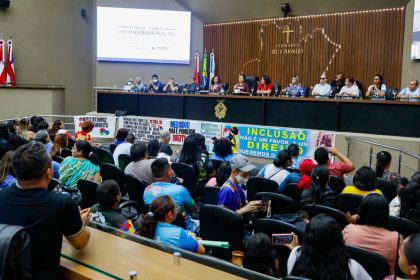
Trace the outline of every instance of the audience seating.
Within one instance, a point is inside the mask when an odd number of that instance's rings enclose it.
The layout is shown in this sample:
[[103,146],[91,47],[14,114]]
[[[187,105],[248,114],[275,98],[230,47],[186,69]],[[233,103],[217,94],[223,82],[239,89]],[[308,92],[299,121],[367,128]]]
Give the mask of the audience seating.
[[343,230],[348,223],[346,217],[344,213],[336,209],[320,205],[306,205],[301,209],[307,212],[310,218],[322,213],[326,214],[334,218],[337,222],[339,226],[340,230]]
[[243,251],[244,245],[244,239],[243,222],[241,216],[235,212],[225,208],[212,205],[203,204],[200,209],[200,235],[202,239],[207,240],[222,241],[229,242],[230,246],[229,249],[213,248],[211,250],[211,255],[229,261],[231,260],[231,253],[236,250]]
[[270,199],[271,201],[271,213],[272,215],[277,214],[287,214],[296,213],[297,209],[297,206],[293,200],[289,197],[281,194],[269,192],[258,192],[255,197],[255,200],[261,200],[264,198]]
[[382,194],[386,197],[389,202],[391,202],[397,195],[397,186],[391,182],[383,178],[378,178],[376,184],[376,188],[380,190],[381,190]]
[[132,162],[132,159],[130,155],[124,154],[120,154],[118,157],[118,165],[122,172],[124,172],[125,169],[128,164]]
[[60,164],[61,164],[64,159],[63,157],[57,156],[52,156],[52,160]]
[[128,196],[130,200],[138,202],[139,205],[142,210],[142,214],[147,212],[147,210],[144,203],[143,197],[144,191],[147,186],[146,182],[143,181],[131,175],[125,174],[124,177],[124,181],[126,185]]
[[48,185],[48,190],[52,191],[59,183],[60,185],[60,181],[58,179],[52,178]]
[[211,159],[211,161],[214,167],[215,172],[216,171],[218,170],[220,166],[223,162],[222,160]]
[[307,278],[306,278],[291,276],[286,276],[288,277],[283,277],[280,279],[285,280],[311,280]]
[[381,280],[390,274],[390,270],[388,260],[384,257],[374,252],[363,249],[358,247],[346,245],[345,247],[351,258],[353,259],[363,266],[367,273],[371,276],[373,280]]
[[81,193],[82,199],[81,205],[82,209],[91,207],[92,206],[98,202],[96,195],[97,186],[99,185],[97,182],[89,180],[81,179],[77,181],[77,187]]
[[109,163],[110,164],[115,164],[114,161],[112,154],[108,151],[104,149],[95,147],[92,147],[92,152],[97,155],[101,164]]
[[345,213],[350,212],[351,215],[357,214],[360,204],[363,199],[363,196],[352,194],[339,194],[336,199],[336,208],[340,210]]
[[343,179],[340,178],[335,176],[331,176],[330,178],[329,185],[332,191],[333,191],[338,194],[342,192],[344,189],[346,185]]
[[420,233],[420,225],[419,225],[412,221],[404,218],[401,218],[393,216],[389,216],[385,222],[385,224],[383,227],[391,231],[396,231],[398,232],[405,238],[412,234],[416,233]]
[[292,183],[287,185],[283,191],[282,194],[287,196],[293,199],[297,205],[300,205],[301,195],[301,189],[300,191],[297,187],[298,184],[296,183]]
[[193,167],[184,163],[183,163],[176,162],[171,164],[172,168],[177,175],[179,177],[183,179],[184,181],[182,185],[189,191],[191,196],[194,198],[196,197],[198,187],[197,186],[197,174]]
[[[267,234],[272,239],[272,234],[277,233],[289,233],[293,232],[297,235],[300,241],[302,240],[303,233],[295,227],[296,226],[281,221],[269,219],[259,219],[256,223],[254,229],[254,233],[263,233]],[[274,246],[276,251],[279,264],[280,276],[287,276],[287,261],[290,254],[290,250],[288,247],[280,245]]]
[[[128,219],[133,220],[131,221],[136,221],[140,216],[144,212],[143,209],[137,201],[129,200],[127,201],[123,201],[123,202],[119,204],[118,209],[122,211],[120,212]],[[135,212],[133,214],[132,208],[134,208]],[[124,210],[127,208],[128,208],[128,210]]]
[[251,177],[248,182],[247,185],[247,201],[251,201],[255,200],[255,197],[256,193],[261,192],[277,192],[278,186],[277,182],[276,182],[272,180],[260,177]]
[[115,150],[118,145],[118,144],[113,143],[111,144],[110,145],[110,153],[113,154]]
[[220,188],[216,187],[205,187],[203,191],[203,204],[216,205],[217,205],[218,197],[218,195]]
[[118,183],[120,190],[122,196],[124,196],[127,192],[126,186],[125,186],[123,174],[121,170],[119,168],[112,164],[108,163],[105,163],[100,165],[100,173],[103,181],[111,179],[116,181]]

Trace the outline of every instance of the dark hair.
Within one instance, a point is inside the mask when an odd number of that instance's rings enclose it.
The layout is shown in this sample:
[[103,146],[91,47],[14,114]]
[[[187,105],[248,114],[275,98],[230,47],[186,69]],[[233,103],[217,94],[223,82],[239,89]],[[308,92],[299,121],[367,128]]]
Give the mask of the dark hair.
[[416,171],[412,176],[411,178],[412,180],[413,181],[420,185],[420,171]]
[[148,153],[150,157],[152,157],[156,158],[158,154],[160,151],[160,144],[159,140],[155,139],[151,140],[150,140],[147,146]]
[[312,186],[312,193],[317,202],[321,202],[323,194],[326,192],[330,176],[330,173],[328,168],[324,165],[319,165],[315,166],[311,174]]
[[27,118],[22,118],[21,120],[20,118],[19,125],[21,127],[25,127],[25,129],[28,129],[29,123],[30,125],[30,120]]
[[155,76],[158,80],[158,75],[157,74],[153,74],[152,77],[153,78],[155,78]]
[[49,124],[47,122],[43,121],[42,121],[40,122],[39,122],[36,126],[34,130],[35,133],[41,130],[47,130],[49,128]]
[[236,135],[240,132],[239,131],[237,127],[233,126],[234,127],[230,127],[232,128],[230,129],[233,134]]
[[358,212],[357,224],[374,226],[378,227],[382,227],[387,219],[389,215],[389,203],[387,199],[382,195],[375,193],[370,193],[364,197],[359,207]]
[[386,151],[382,151],[378,153],[376,157],[377,159],[375,172],[377,177],[382,177],[384,173],[385,169],[386,166],[391,163],[392,158],[390,153]]
[[290,275],[314,279],[326,279],[349,280],[353,279],[349,269],[349,256],[345,250],[342,234],[335,219],[325,214],[321,214],[312,218],[306,227],[301,248],[300,249],[301,254],[297,259]]
[[154,240],[155,236],[156,226],[158,222],[163,220],[167,214],[175,209],[176,204],[170,196],[166,195],[162,195],[154,199],[150,205],[150,212],[154,215],[144,214],[142,220],[142,225],[140,229],[140,235]]
[[12,151],[7,151],[2,157],[0,163],[0,183],[3,182],[10,173],[11,170],[12,172],[12,160],[14,152]]
[[38,126],[41,122],[45,122],[45,119],[43,117],[39,116],[32,116],[30,119],[30,121],[32,125],[32,130],[33,132],[37,132],[38,130]]
[[367,166],[361,166],[356,172],[353,178],[353,184],[359,189],[365,191],[371,191],[375,190],[376,186],[376,182],[377,180],[376,175],[372,168],[371,168]]
[[35,141],[31,141],[31,142],[20,147],[16,150],[12,160],[12,164],[14,173],[16,178],[22,180],[27,181],[36,179],[40,179],[44,173],[48,168],[51,168],[52,160],[43,144]]
[[9,141],[9,130],[6,124],[4,123],[0,123],[0,139],[5,139],[3,140]]
[[191,135],[187,136],[183,144],[183,145],[179,159],[179,161],[188,164],[194,164],[198,161],[199,147],[196,137],[194,135]]
[[346,81],[347,79],[350,83],[354,84],[355,81],[353,77],[346,77]]
[[58,131],[60,128],[62,122],[63,124],[63,121],[59,119],[60,120],[55,120],[52,125],[51,127],[50,134],[51,135],[55,135]]
[[225,161],[221,163],[216,173],[216,178],[217,186],[220,187],[227,181],[231,174],[231,167],[229,162],[227,162]]
[[299,147],[298,145],[293,143],[294,144],[290,144],[288,147],[288,151],[289,150],[293,157],[298,157],[299,155]]
[[92,152],[92,148],[89,142],[85,140],[80,140],[82,141],[77,141],[75,144],[76,149],[82,153],[82,156],[90,161],[94,164],[97,165],[99,164],[99,160],[97,156],[93,153]]
[[96,197],[100,205],[103,210],[106,210],[111,208],[115,202],[118,195],[120,195],[120,189],[117,182],[114,180],[106,180],[97,186],[96,193]]
[[415,265],[419,270],[420,266],[420,249],[419,251],[420,245],[420,233],[416,233],[409,236],[405,242],[402,249],[404,254],[406,257],[410,265]]
[[133,161],[136,162],[142,160],[146,157],[147,152],[147,148],[146,144],[142,143],[134,143],[130,148],[130,155]]
[[273,163],[276,167],[280,167],[284,168],[287,167],[287,163],[291,160],[292,160],[292,154],[287,150],[283,150],[279,152],[277,156],[277,159],[274,159]]
[[271,81],[268,75],[263,75],[265,76],[262,76],[263,81],[264,80],[266,85],[270,84],[271,82]]
[[136,138],[134,134],[135,133],[131,133],[132,132],[128,133],[128,134],[125,141],[128,143],[132,143],[132,144],[134,143]]
[[207,149],[205,142],[205,138],[202,134],[198,133],[194,133],[194,135],[199,146],[199,149],[203,151],[206,151]]
[[380,83],[379,81],[379,86],[378,87],[380,91],[381,89],[381,88],[384,83],[384,79],[382,75],[381,74],[377,74],[373,77],[377,77],[375,76],[379,77]]
[[9,142],[12,147],[13,150],[15,150],[21,146],[27,143],[27,141],[21,137],[17,135],[12,134],[10,137]]
[[248,82],[246,80],[246,75],[243,73],[241,73],[240,72],[239,77],[243,77],[244,81],[244,83]]
[[9,120],[7,123],[8,131],[9,129],[9,134],[16,134],[16,130],[15,126],[19,124],[18,123],[16,120]]
[[116,137],[115,135],[116,140],[125,140],[127,138],[128,134],[128,129],[126,128],[120,128],[118,131]]
[[277,255],[275,250],[268,235],[261,233],[257,233],[248,238],[246,242],[244,250],[243,267],[251,270],[265,274],[270,276],[279,277],[279,271],[275,268]]
[[232,144],[225,138],[220,138],[216,140],[214,144],[213,151],[216,155],[223,159],[229,155],[233,154],[232,149]]
[[326,148],[322,147],[318,148],[317,148],[314,153],[314,158],[317,162],[319,165],[323,165],[327,164],[328,160],[329,160],[328,151]]
[[214,85],[214,79],[217,77],[219,81],[220,84],[221,82],[221,80],[219,75],[216,75],[212,77],[211,81],[211,85]]
[[151,166],[152,173],[155,178],[161,178],[165,176],[165,172],[170,168],[170,165],[167,159],[165,158],[161,158],[154,160]]
[[401,217],[408,219],[420,225],[420,185],[413,181],[409,182],[403,193],[400,197],[401,201]]

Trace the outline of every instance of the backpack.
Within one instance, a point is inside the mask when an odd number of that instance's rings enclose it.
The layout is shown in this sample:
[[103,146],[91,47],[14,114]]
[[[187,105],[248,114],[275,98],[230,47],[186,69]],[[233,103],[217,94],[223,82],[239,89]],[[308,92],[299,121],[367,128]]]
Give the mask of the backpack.
[[0,224],[0,280],[16,280],[14,279],[24,280],[32,278],[31,271],[30,246],[30,236],[23,226]]

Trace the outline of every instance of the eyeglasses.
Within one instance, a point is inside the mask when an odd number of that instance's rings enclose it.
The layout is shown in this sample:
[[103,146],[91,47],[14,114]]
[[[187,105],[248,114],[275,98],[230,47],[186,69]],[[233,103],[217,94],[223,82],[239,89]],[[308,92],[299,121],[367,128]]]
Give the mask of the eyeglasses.
[[321,80],[325,80],[327,78],[320,77]]
[[416,84],[411,84],[411,83],[408,85],[412,86],[416,86]]

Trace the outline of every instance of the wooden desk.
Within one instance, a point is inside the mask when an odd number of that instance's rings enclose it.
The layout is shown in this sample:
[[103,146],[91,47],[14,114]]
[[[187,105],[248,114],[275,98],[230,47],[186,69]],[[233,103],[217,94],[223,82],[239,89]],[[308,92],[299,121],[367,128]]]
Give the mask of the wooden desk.
[[111,234],[103,232],[97,229],[89,228],[91,232],[91,237],[89,243],[86,248],[79,250],[74,249],[66,240],[63,241],[62,254],[77,260],[83,263],[99,269],[118,277],[118,278],[107,277],[83,265],[61,257],[61,265],[64,269],[65,276],[71,279],[129,279],[129,271],[138,271],[138,280],[180,279],[178,280],[193,279],[205,279],[224,280],[245,279],[186,259],[181,257],[180,265],[173,265],[173,255]]

